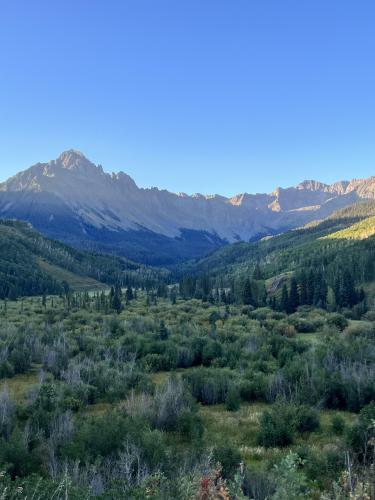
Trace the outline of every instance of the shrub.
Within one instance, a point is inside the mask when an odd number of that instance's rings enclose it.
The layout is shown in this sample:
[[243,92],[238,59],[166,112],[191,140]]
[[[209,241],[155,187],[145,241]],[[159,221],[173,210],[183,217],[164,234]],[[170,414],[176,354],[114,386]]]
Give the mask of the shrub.
[[250,380],[246,379],[241,382],[240,388],[240,392],[241,398],[245,401],[266,401],[267,397],[267,376],[261,373],[256,373]]
[[375,332],[373,324],[368,322],[362,321],[359,322],[354,324],[348,325],[345,329],[343,333],[349,337],[360,337],[360,336],[364,337],[369,338],[369,339],[374,338],[374,334]]
[[348,434],[348,439],[349,443],[353,449],[358,455],[358,458],[362,461],[366,461],[368,457],[372,454],[372,448],[371,444],[375,438],[375,402],[372,402],[361,410],[357,421],[350,430]]
[[225,401],[228,390],[231,384],[231,374],[227,370],[200,368],[184,375],[183,377],[190,388],[193,396],[200,402],[204,404],[217,404],[224,403]]
[[294,316],[289,318],[289,322],[295,327],[298,333],[313,333],[317,331],[320,326],[322,326],[322,322],[318,320],[319,321],[314,321],[310,319],[303,318],[296,316]]
[[332,417],[331,424],[331,428],[333,433],[337,435],[341,435],[344,433],[346,425],[345,422],[344,418],[340,415],[335,415]]
[[260,427],[258,435],[258,440],[259,444],[266,447],[287,446],[293,442],[295,429],[295,413],[292,407],[284,403],[276,403],[270,410],[263,413],[260,420]]
[[241,457],[240,453],[237,448],[225,444],[216,447],[213,451],[213,459],[215,463],[219,463],[222,467],[222,476],[226,479],[231,479],[234,475],[238,468],[241,461]]
[[226,409],[229,411],[235,411],[239,410],[241,402],[240,401],[240,395],[239,391],[237,387],[233,385],[231,385],[227,393],[225,401]]
[[186,440],[190,442],[193,440],[198,440],[202,437],[204,430],[203,422],[201,418],[197,413],[193,413],[192,411],[186,409],[181,412],[176,422],[176,429],[179,434]]
[[166,430],[175,430],[178,424],[178,420],[183,413],[186,418],[186,411],[191,411],[193,404],[191,396],[186,389],[180,379],[170,377],[167,382],[157,389],[155,396],[155,424],[159,429]]
[[280,321],[282,322],[277,323],[274,329],[275,333],[277,333],[283,336],[291,338],[291,337],[295,337],[295,336],[297,332],[295,327],[291,324],[284,322]]
[[318,411],[306,405],[302,405],[296,408],[296,428],[298,432],[311,432],[316,430],[320,427],[319,416]]
[[348,325],[349,324],[347,319],[342,315],[338,313],[333,313],[328,316],[327,320],[327,324],[336,328],[340,331],[343,331]]

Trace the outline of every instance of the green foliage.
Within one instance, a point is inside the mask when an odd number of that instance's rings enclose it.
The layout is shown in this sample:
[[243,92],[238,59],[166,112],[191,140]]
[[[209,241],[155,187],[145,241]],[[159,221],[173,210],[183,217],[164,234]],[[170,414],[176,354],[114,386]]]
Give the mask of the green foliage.
[[213,459],[214,463],[219,463],[222,467],[222,474],[224,478],[233,478],[240,464],[241,460],[241,456],[238,450],[230,446],[226,445],[220,445],[213,450]]
[[[362,233],[363,239],[349,237],[350,227],[357,235],[356,224],[360,221],[369,228],[373,226],[374,212],[374,202],[358,204],[338,212],[323,221],[268,239],[252,243],[240,243],[221,248],[209,256],[202,259],[193,266],[189,265],[189,272],[198,276],[202,274],[211,281],[213,288],[230,288],[230,294],[236,301],[259,306],[264,301],[264,297],[254,296],[255,283],[266,283],[267,293],[267,303],[272,307],[292,314],[299,305],[312,305],[323,308],[327,308],[331,311],[359,307],[365,312],[366,304],[365,286],[375,279],[374,251],[374,231],[366,231]],[[247,278],[252,272],[253,278],[252,282]],[[344,232],[339,232],[344,228],[349,228]]]
[[240,394],[238,389],[235,385],[231,385],[228,390],[225,400],[225,405],[227,410],[230,411],[235,411],[239,410],[241,402],[240,398]]
[[343,417],[339,415],[335,415],[332,417],[331,424],[332,432],[337,435],[341,435],[344,434],[346,426],[345,421]]
[[105,287],[102,283],[124,286],[140,286],[151,287],[160,281],[168,280],[168,272],[161,270],[152,269],[125,259],[76,250],[68,246],[44,237],[25,223],[14,221],[0,221],[0,299],[8,298],[13,299],[22,296],[53,294],[63,294],[67,296],[70,288],[92,288]]
[[272,500],[303,500],[307,498],[308,492],[307,480],[303,473],[298,470],[298,469],[303,463],[299,457],[294,453],[290,452],[281,462],[280,464],[275,466],[274,474],[277,478],[276,489],[275,493],[271,497]]
[[[292,314],[215,300],[195,299],[185,300],[176,292],[175,301],[158,296],[157,289],[133,291],[133,299],[126,302],[126,292],[117,287],[122,307],[118,312],[113,306],[114,292],[69,294],[69,305],[66,297],[42,297],[7,302],[6,316],[0,327],[0,355],[2,375],[8,377],[0,394],[0,470],[9,471],[10,477],[21,476],[32,493],[33,478],[38,476],[41,487],[53,492],[67,478],[68,491],[83,498],[144,498],[149,495],[159,499],[195,498],[205,474],[214,475],[220,461],[229,491],[255,498],[270,498],[278,492],[284,472],[272,468],[286,457],[287,446],[293,446],[304,461],[297,466],[298,479],[303,473],[320,490],[328,488],[345,467],[342,459],[345,446],[349,447],[358,467],[367,467],[371,458],[366,439],[372,439],[369,427],[372,413],[366,407],[374,396],[373,362],[373,330],[368,320],[350,321],[342,334],[337,333],[337,314],[312,307],[300,307]],[[346,413],[346,432],[333,434],[331,422],[323,408],[363,410],[352,427]]]
[[281,447],[290,445],[294,441],[295,425],[295,416],[294,409],[288,405],[280,402],[274,405],[271,410],[263,413],[260,422],[260,427],[258,437],[259,444],[266,447]]
[[310,407],[305,405],[301,405],[296,408],[295,424],[297,431],[302,433],[305,432],[310,432],[315,431],[319,428],[320,424],[319,419],[319,415],[318,411]]
[[296,405],[280,401],[273,405],[271,410],[263,413],[260,422],[260,427],[258,437],[259,444],[266,447],[287,446],[293,443],[296,432],[303,433],[316,431],[320,425],[318,411],[305,405]]
[[349,431],[348,434],[348,441],[353,450],[357,453],[359,460],[366,463],[373,454],[375,439],[375,402],[373,401],[369,404],[361,409],[357,421]]

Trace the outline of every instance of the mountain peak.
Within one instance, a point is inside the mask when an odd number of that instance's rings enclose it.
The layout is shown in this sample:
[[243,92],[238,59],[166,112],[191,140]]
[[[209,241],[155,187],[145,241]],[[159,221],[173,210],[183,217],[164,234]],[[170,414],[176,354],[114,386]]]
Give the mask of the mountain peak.
[[98,168],[94,164],[87,159],[82,152],[73,149],[69,149],[61,153],[59,157],[55,161],[56,164],[68,170],[78,170],[85,169],[88,167],[93,167]]
[[297,189],[304,189],[312,191],[322,191],[326,190],[329,186],[326,184],[322,183],[322,182],[311,179],[307,179],[297,185]]

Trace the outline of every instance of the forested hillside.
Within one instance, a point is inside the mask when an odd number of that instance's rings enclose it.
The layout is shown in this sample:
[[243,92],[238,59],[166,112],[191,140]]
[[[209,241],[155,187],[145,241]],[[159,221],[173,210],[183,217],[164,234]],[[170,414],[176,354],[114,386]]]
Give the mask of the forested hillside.
[[[311,248],[318,248],[321,238],[336,234],[340,231],[346,229],[342,239],[353,239],[348,237],[352,232],[357,222],[368,220],[370,224],[375,213],[375,201],[356,204],[336,212],[324,220],[311,223],[305,226],[274,237],[266,238],[258,242],[248,243],[241,242],[223,248],[214,252],[209,256],[189,265],[196,272],[204,272],[209,270],[212,275],[224,272],[234,274],[254,267],[256,263],[267,267],[269,275],[288,265],[293,264],[296,253],[302,256]],[[333,251],[338,247],[330,245]],[[284,257],[287,252],[288,256]]]
[[323,221],[310,224],[300,229],[254,243],[239,243],[222,248],[206,258],[186,266],[182,274],[181,282],[187,296],[207,294],[208,290],[227,290],[231,296],[230,300],[242,300],[254,306],[269,305],[277,309],[294,311],[298,305],[314,305],[333,310],[344,307],[352,307],[364,301],[366,291],[372,296],[372,283],[375,278],[375,218],[375,205],[372,201],[355,205],[337,212]]
[[27,224],[15,221],[0,221],[0,298],[8,298],[13,299],[20,296],[54,293],[61,293],[68,288],[77,289],[87,289],[104,288],[104,284],[125,286],[129,284],[136,286],[150,286],[166,276],[166,272],[152,269],[125,259],[75,250],[63,244],[44,237]]
[[[42,237],[30,227],[14,221],[0,224],[3,282],[15,290],[2,298],[11,299],[26,293],[41,296],[0,301],[0,472],[0,498],[74,499],[209,500],[372,500],[375,496],[374,477],[375,409],[375,375],[373,282],[375,277],[373,224],[375,204],[362,204],[337,213],[328,219],[259,243],[234,245],[190,265],[175,275],[111,257],[80,252]],[[67,288],[65,278],[91,280],[79,293]],[[103,282],[114,286],[103,289]]]

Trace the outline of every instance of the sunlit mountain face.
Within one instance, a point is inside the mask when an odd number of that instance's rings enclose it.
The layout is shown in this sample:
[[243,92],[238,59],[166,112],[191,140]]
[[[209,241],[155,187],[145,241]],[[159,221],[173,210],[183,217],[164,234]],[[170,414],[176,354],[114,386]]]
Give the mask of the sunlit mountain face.
[[203,256],[225,244],[238,241],[251,241],[279,233],[328,216],[334,211],[362,199],[375,198],[375,178],[339,182],[329,185],[310,180],[286,189],[278,188],[270,194],[254,194],[242,193],[230,198],[218,195],[212,195],[173,193],[157,188],[146,189],[138,187],[132,178],[123,172],[108,174],[98,165],[94,164],[78,151],[70,150],[62,153],[58,158],[47,163],[39,163],[16,175],[0,185],[0,217],[5,218],[15,218],[27,221],[45,234],[78,247],[117,254],[150,264],[165,265]]

